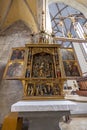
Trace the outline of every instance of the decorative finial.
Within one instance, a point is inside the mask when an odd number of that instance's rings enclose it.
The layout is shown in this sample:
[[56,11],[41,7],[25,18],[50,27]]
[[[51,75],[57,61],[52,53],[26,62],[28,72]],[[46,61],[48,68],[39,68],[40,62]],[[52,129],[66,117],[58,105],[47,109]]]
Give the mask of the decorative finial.
[[43,10],[42,12],[42,30],[44,33],[45,28],[44,30],[44,14],[45,14]]

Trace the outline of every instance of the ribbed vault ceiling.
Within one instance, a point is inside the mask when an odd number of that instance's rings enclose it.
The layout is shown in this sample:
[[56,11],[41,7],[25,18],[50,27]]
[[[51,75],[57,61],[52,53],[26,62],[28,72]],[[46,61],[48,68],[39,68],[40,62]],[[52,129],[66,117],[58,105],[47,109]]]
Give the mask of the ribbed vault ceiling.
[[[38,10],[37,6],[37,2],[40,0],[0,0],[0,30],[4,30],[5,29],[15,22],[21,20],[32,30],[35,32],[37,32],[38,28],[38,19],[37,8]],[[82,7],[87,7],[87,0],[73,0],[72,2],[76,1],[82,5]],[[47,0],[50,1],[56,1],[54,0]],[[72,0],[67,0],[70,1]]]
[[36,0],[0,0],[0,30],[7,28],[8,26],[17,21],[21,20],[30,28],[35,31],[37,31],[38,26],[37,19],[37,5]]

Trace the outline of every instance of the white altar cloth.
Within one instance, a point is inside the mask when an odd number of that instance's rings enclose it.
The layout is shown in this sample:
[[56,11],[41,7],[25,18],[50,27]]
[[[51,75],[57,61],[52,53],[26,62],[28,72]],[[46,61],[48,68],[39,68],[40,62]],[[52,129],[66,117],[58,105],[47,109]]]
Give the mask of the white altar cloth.
[[29,125],[28,130],[61,130],[60,125],[59,127],[59,122],[62,117],[65,116],[69,116],[71,111],[73,111],[74,108],[75,110],[76,105],[77,104],[71,101],[63,100],[54,100],[46,101],[48,100],[40,101],[31,101],[27,100],[29,101],[21,100],[23,101],[20,101],[16,103],[11,106],[11,112],[18,112],[19,115],[18,115],[21,119],[21,117],[24,118],[24,117],[28,119],[29,121]]
[[11,112],[30,112],[39,111],[37,112],[42,111],[71,111],[76,108],[76,103],[75,103],[71,101],[64,100],[60,100],[58,101],[54,100],[50,101],[52,100],[48,101],[28,101],[22,100],[24,101],[19,101],[11,106]]

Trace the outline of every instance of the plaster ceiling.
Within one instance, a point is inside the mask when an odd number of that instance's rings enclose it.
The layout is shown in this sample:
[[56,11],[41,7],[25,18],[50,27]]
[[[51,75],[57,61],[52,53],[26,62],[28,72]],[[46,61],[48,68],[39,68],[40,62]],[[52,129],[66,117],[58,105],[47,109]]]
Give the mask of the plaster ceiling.
[[0,30],[7,28],[8,26],[15,22],[19,20],[21,20],[28,26],[29,26],[30,29],[35,31],[36,33],[38,29],[37,18],[37,5],[36,0],[0,0]]

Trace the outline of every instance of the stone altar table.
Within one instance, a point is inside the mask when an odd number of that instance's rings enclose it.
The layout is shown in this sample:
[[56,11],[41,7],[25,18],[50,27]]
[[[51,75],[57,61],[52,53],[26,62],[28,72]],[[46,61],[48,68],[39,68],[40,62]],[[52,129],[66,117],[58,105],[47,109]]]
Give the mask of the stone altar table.
[[19,117],[27,117],[29,120],[29,126],[28,130],[60,130],[59,124],[59,120],[63,117],[61,116],[66,116],[70,114],[70,110],[71,112],[74,108],[75,110],[76,104],[74,102],[70,101],[63,100],[59,100],[57,101],[20,101],[16,103],[11,106],[11,112],[17,112],[19,113]]

